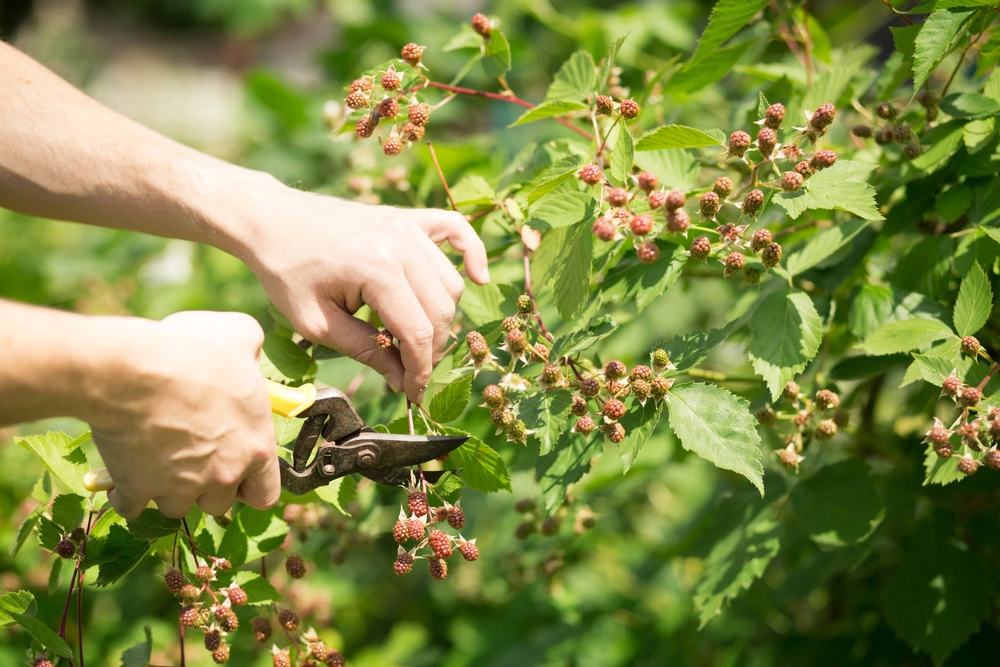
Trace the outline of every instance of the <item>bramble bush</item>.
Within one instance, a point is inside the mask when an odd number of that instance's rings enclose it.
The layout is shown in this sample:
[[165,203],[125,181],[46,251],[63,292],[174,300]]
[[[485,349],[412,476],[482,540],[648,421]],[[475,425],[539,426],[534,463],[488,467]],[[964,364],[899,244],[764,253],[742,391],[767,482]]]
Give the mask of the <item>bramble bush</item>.
[[[992,303],[1000,262],[1000,38],[995,1],[927,0],[906,11],[895,8],[894,50],[884,61],[866,44],[839,48],[803,3],[719,0],[693,53],[632,74],[616,62],[628,35],[598,55],[579,49],[560,66],[538,105],[517,96],[508,83],[512,49],[499,19],[478,14],[440,49],[407,43],[398,57],[360,73],[325,116],[335,141],[377,142],[384,154],[377,179],[359,169],[345,183],[364,202],[440,188],[448,205],[468,216],[490,247],[495,283],[466,288],[452,344],[434,376],[438,388],[426,405],[403,408],[399,397],[374,398],[365,417],[390,433],[471,434],[470,440],[438,465],[454,472],[429,485],[418,470],[406,490],[372,490],[348,477],[266,513],[239,506],[225,516],[168,520],[152,508],[126,522],[81,487],[87,437],[52,433],[18,439],[48,468],[34,495],[40,502],[17,533],[13,554],[32,536],[56,555],[52,570],[73,569],[61,627],[53,630],[34,618],[36,602],[25,590],[0,597],[0,623],[19,625],[32,636],[35,667],[60,659],[82,666],[83,632],[76,647],[66,641],[73,589],[116,584],[148,556],[164,561],[164,584],[178,599],[180,634],[192,652],[196,636],[221,664],[239,642],[262,641],[276,666],[343,665],[345,658],[288,605],[266,574],[284,551],[286,578],[298,579],[315,567],[296,555],[295,541],[328,527],[371,539],[372,515],[380,518],[376,549],[387,577],[407,575],[421,563],[435,580],[467,567],[509,567],[508,578],[528,581],[523,552],[541,544],[534,571],[555,582],[568,561],[585,558],[587,540],[654,541],[638,507],[653,502],[658,479],[691,458],[681,451],[643,462],[644,448],[669,439],[727,473],[702,514],[689,520],[678,538],[641,556],[650,577],[657,557],[698,560],[693,572],[671,575],[669,586],[688,578],[694,625],[702,629],[744,598],[761,634],[797,632],[812,637],[813,649],[760,642],[764,665],[794,656],[816,665],[828,658],[889,665],[911,660],[905,644],[941,665],[973,635],[996,634],[997,499],[1000,426],[996,356],[1000,335]],[[455,155],[439,161],[435,119],[482,112],[471,97],[524,108],[509,128],[538,123],[537,139],[508,160],[464,170]],[[454,567],[481,557],[459,498],[505,491],[530,472],[515,528],[488,542],[511,558]],[[279,312],[260,366],[265,377],[294,385],[314,380],[320,364],[338,355],[295,334]],[[643,314],[663,295],[680,291],[722,319],[667,337],[657,333],[666,320]],[[452,51],[469,57],[448,83],[436,79],[435,58]],[[623,488],[614,519],[595,513],[589,503],[617,484]],[[123,654],[123,666],[147,664],[151,638]],[[619,360],[622,335],[639,336],[645,352]],[[298,422],[274,417],[279,443],[293,439]],[[634,638],[631,652],[603,664],[643,664]],[[694,653],[655,647],[654,662]],[[474,74],[496,83],[488,91],[464,86]],[[401,165],[414,153],[422,163],[422,180]],[[626,477],[598,473],[616,456]],[[725,287],[704,292],[691,285],[717,281]],[[381,331],[379,347],[393,346],[392,331]],[[664,602],[643,612],[668,617]],[[717,129],[697,118],[725,121]]]

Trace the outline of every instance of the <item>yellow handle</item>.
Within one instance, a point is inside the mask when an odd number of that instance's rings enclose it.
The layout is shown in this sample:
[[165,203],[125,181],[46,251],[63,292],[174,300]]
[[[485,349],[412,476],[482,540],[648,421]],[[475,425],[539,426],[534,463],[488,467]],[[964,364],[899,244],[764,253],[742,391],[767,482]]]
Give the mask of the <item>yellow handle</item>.
[[[313,405],[317,395],[317,390],[314,384],[306,384],[299,387],[291,387],[269,380],[265,379],[270,401],[272,413],[287,418],[294,418]],[[107,469],[102,468],[85,474],[83,480],[84,487],[91,492],[108,491],[114,488],[114,483]]]

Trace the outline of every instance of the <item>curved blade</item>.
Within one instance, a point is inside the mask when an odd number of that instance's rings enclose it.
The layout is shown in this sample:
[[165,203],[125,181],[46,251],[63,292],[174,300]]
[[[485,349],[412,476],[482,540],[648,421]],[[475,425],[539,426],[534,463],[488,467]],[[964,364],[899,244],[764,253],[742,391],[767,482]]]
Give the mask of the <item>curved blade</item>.
[[[411,468],[389,468],[385,469],[379,469],[368,472],[361,473],[366,477],[380,484],[390,486],[405,487],[411,480],[411,476],[413,472]],[[457,474],[462,469],[449,469],[451,470],[424,471],[424,478],[431,484],[435,484],[447,473],[453,473]]]
[[381,452],[378,462],[370,467],[379,469],[399,467],[408,467],[428,462],[446,455],[456,449],[468,440],[469,436],[434,436],[386,434],[375,432],[365,432],[347,441],[337,443],[337,447],[346,446],[355,449],[364,447],[367,442],[378,447]]

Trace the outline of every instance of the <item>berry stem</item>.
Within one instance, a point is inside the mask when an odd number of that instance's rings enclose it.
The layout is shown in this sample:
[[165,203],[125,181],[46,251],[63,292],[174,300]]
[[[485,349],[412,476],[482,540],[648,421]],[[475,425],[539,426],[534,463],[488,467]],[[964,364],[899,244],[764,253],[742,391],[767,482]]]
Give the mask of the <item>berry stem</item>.
[[267,577],[266,557],[262,556],[260,560],[260,564],[261,574],[262,578],[266,579]]
[[992,377],[1000,368],[1000,364],[995,364],[988,372],[987,374],[979,384],[977,389],[981,392]]
[[890,0],[882,0],[883,4],[890,8],[892,12],[902,19],[909,25],[913,25],[915,23],[905,15],[900,13],[891,3]]
[[185,654],[185,629],[184,624],[180,623],[180,619],[178,619],[179,633],[180,662],[180,667],[185,667],[186,663]]
[[365,379],[367,374],[364,369],[356,374],[354,378],[352,379],[344,393],[349,398],[353,398],[362,385]]
[[[80,546],[80,551],[76,566],[77,586],[77,619],[78,641],[79,663],[80,667],[84,667],[84,651],[83,646],[84,638],[83,615],[83,595],[85,571],[80,567],[86,555],[86,550],[87,540],[85,537]],[[86,536],[89,537],[93,525],[94,511],[92,508],[88,515],[86,531]]]
[[531,277],[529,256],[530,252],[527,246],[523,244],[523,261],[525,281],[525,292],[531,298],[534,309],[536,313],[536,319],[542,334],[550,343],[554,339],[545,326],[535,300],[532,286]]
[[452,209],[458,213],[458,209],[440,165],[431,141],[429,140],[425,143],[427,143],[429,151],[438,174]]

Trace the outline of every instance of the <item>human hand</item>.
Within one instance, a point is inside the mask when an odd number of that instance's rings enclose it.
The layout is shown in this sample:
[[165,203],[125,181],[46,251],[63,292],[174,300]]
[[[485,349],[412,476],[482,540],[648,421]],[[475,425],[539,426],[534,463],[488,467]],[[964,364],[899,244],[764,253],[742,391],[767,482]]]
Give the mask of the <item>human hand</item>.
[[264,334],[255,320],[239,313],[183,312],[157,322],[135,319],[119,319],[116,367],[110,381],[93,389],[95,406],[89,411],[94,440],[116,486],[108,495],[113,508],[125,518],[138,516],[152,498],[165,516],[183,518],[195,503],[209,515],[222,515],[238,499],[260,510],[274,506],[280,495],[279,474],[268,393],[258,370],[258,357]]

